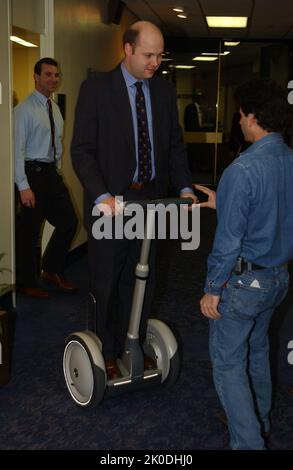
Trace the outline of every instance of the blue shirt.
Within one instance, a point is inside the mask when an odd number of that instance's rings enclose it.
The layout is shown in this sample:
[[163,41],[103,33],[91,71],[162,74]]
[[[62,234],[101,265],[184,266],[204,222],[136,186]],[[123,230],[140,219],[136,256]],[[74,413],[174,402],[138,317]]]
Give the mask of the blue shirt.
[[218,223],[212,251],[208,258],[208,270],[205,288],[205,292],[214,295],[220,295],[223,285],[229,278],[234,267],[238,256],[242,256],[245,260],[264,267],[271,267],[278,266],[293,258],[293,151],[285,144],[281,135],[277,133],[269,133],[252,145],[244,152],[224,171],[217,190],[217,211]]
[[[35,160],[49,163],[54,161],[54,157],[51,136],[51,129],[48,111],[47,97],[36,90],[30,95],[21,103],[14,108],[14,148],[15,170],[15,182],[19,190],[24,190],[29,188],[29,184],[25,172],[25,161],[33,161]],[[62,148],[63,119],[58,105],[51,99],[55,130],[56,161],[61,158]]]

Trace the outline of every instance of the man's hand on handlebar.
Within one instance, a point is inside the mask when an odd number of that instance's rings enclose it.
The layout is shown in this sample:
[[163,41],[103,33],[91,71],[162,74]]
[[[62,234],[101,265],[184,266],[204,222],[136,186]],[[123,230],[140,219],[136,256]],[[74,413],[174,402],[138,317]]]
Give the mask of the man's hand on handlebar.
[[183,198],[188,198],[192,199],[193,202],[191,206],[190,204],[188,207],[188,210],[192,210],[193,205],[199,203],[199,201],[196,195],[192,192],[183,192],[182,194],[181,192],[180,198],[185,199]]

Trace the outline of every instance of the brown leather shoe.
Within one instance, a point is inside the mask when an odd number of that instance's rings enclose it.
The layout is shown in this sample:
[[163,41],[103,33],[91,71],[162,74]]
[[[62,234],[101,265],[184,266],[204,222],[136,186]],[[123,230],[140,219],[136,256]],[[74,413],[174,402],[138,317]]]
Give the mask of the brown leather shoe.
[[122,377],[120,370],[115,359],[106,359],[105,362],[106,369],[108,380],[114,380]]
[[18,290],[21,293],[27,296],[41,299],[45,299],[49,297],[49,293],[46,291],[37,287],[19,287]]
[[56,273],[50,273],[43,271],[42,270],[41,277],[42,281],[46,282],[45,283],[53,285],[59,289],[65,292],[71,293],[76,292],[78,288],[73,284],[69,282],[63,277],[60,275]]
[[157,368],[157,364],[156,363],[153,359],[146,355],[144,355],[144,370],[152,370]]

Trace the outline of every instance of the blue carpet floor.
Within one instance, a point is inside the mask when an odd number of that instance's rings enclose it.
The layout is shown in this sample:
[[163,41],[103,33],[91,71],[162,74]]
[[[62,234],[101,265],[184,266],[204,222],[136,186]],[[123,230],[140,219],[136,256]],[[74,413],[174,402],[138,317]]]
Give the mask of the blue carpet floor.
[[[227,431],[218,418],[222,411],[214,389],[208,353],[208,322],[199,312],[199,300],[202,294],[206,265],[206,258],[211,246],[215,224],[215,214],[207,210],[202,218],[202,233],[200,250],[180,252],[178,241],[161,241],[157,266],[158,281],[155,296],[153,316],[171,322],[175,327],[181,339],[183,354],[183,363],[181,375],[177,383],[169,389],[161,387],[145,390],[106,399],[95,409],[80,409],[70,398],[63,378],[62,359],[65,338],[74,331],[85,329],[88,280],[86,256],[82,257],[68,268],[66,276],[79,285],[79,292],[74,295],[67,295],[51,290],[51,297],[47,300],[30,299],[20,296],[17,300],[17,318],[11,382],[0,389],[0,449],[63,450],[79,449],[106,450],[225,450],[229,449]],[[287,385],[293,385],[293,366],[288,366],[284,344],[284,335],[293,338],[292,287],[288,298],[273,320],[271,338],[273,346],[272,359],[274,378],[274,402],[272,417],[271,449],[286,450],[293,449],[293,397],[287,394]]]

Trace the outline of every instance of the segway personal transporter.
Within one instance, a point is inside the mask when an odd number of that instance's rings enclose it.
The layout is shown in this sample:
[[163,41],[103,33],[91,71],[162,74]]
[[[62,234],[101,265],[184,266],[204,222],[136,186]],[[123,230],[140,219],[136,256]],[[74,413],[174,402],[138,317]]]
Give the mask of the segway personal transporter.
[[[156,211],[154,209],[157,203],[166,205],[171,204],[192,204],[192,200],[175,198],[151,201],[133,201],[147,208],[147,221],[139,261],[136,267],[136,277],[130,319],[124,351],[122,358],[117,360],[122,377],[112,380],[107,379],[106,369],[102,351],[102,344],[95,332],[88,330],[73,333],[67,338],[63,358],[63,368],[66,384],[70,394],[75,403],[82,407],[94,406],[101,402],[105,394],[113,395],[130,390],[158,384],[169,386],[173,384],[179,376],[181,363],[176,339],[170,328],[162,321],[152,318],[148,320],[146,338],[142,351],[139,340],[139,328],[149,268],[148,263],[152,235],[154,232]],[[153,369],[144,370],[144,353],[156,364]],[[95,307],[96,299],[90,294],[91,301]],[[127,202],[125,207],[131,203]],[[153,209],[149,209],[150,204]]]

